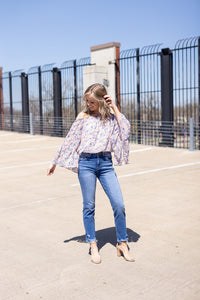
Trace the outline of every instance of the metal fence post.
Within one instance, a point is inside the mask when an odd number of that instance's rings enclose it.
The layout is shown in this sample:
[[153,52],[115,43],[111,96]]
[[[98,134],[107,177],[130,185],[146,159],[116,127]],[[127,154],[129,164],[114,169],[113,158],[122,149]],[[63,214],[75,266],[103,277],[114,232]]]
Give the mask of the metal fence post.
[[30,132],[29,115],[29,101],[28,84],[28,75],[25,73],[21,73],[21,86],[22,104],[22,110],[23,128],[23,132],[27,133]]
[[12,131],[14,130],[13,125],[13,104],[12,89],[12,75],[10,71],[9,73],[9,90],[10,106],[10,115],[11,131]]
[[115,101],[117,106],[120,111],[121,111],[121,107],[120,90],[120,47],[116,47],[116,51],[115,68]]
[[39,65],[38,70],[38,80],[39,96],[39,106],[40,122],[40,134],[43,135],[43,115],[42,100],[42,85],[41,72],[41,68]]
[[137,78],[137,136],[138,144],[141,144],[141,127],[140,110],[140,65],[139,52],[139,48],[137,48],[136,51],[137,67],[136,66]]
[[194,151],[194,118],[190,118],[190,149],[189,147],[190,151]]
[[160,145],[173,147],[174,145],[173,123],[173,60],[172,51],[168,48],[164,49],[162,49],[161,56],[161,111],[161,116],[162,124],[161,129],[162,137],[162,141]]
[[198,38],[198,99],[199,97],[198,101],[199,99],[198,104],[199,108],[198,109],[199,117],[198,132],[199,144],[198,142],[199,146],[199,151],[200,149],[200,38]]
[[77,77],[76,70],[77,66],[76,64],[76,60],[73,61],[74,67],[74,100],[75,114],[75,118],[77,117],[78,113],[77,97]]
[[4,116],[3,101],[3,82],[2,73],[2,69],[0,66],[0,129],[4,129]]
[[63,134],[62,114],[62,99],[61,80],[61,73],[59,69],[57,68],[53,68],[53,91],[54,109],[54,135],[57,136],[62,136]]
[[33,119],[33,115],[31,112],[29,118],[30,116],[30,134],[33,135],[34,135],[34,128]]

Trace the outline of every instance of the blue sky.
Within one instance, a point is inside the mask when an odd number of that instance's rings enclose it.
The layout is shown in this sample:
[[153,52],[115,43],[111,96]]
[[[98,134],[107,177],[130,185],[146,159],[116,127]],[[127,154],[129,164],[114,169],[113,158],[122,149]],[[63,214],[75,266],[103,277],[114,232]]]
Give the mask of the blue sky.
[[90,56],[90,47],[96,45],[115,41],[121,43],[121,50],[129,49],[157,43],[163,43],[163,47],[174,47],[176,41],[179,39],[200,35],[200,20],[199,16],[200,8],[200,0],[168,0],[164,1],[152,0],[97,0],[74,0],[70,1],[66,0],[11,0],[6,1],[0,0],[0,66],[2,66],[4,72],[20,69],[28,70],[31,66],[42,65],[55,62],[59,66],[63,61]]

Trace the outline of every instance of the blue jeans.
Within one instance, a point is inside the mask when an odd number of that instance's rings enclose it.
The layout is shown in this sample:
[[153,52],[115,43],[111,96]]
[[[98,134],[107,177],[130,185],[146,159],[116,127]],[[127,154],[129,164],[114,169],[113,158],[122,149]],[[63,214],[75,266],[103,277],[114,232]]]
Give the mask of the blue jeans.
[[125,209],[122,194],[117,177],[114,170],[112,162],[112,157],[110,152],[101,152],[99,153],[83,153],[80,155],[78,176],[81,187],[83,199],[83,217],[84,225],[86,233],[86,242],[91,243],[92,241],[96,241],[95,232],[95,223],[94,219],[95,211],[95,202],[96,182],[98,178],[102,186],[110,201],[113,210],[117,237],[117,241],[119,242],[128,240],[126,226]]

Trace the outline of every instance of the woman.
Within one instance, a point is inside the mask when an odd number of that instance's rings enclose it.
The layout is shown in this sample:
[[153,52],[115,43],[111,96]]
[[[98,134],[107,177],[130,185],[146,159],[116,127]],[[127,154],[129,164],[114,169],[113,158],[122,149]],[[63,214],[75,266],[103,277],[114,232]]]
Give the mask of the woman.
[[117,237],[117,256],[123,255],[127,261],[134,261],[129,252],[127,244],[128,240],[126,226],[125,211],[123,199],[121,191],[113,166],[111,152],[114,152],[114,165],[128,164],[129,145],[128,141],[130,125],[124,115],[120,113],[113,100],[107,94],[106,88],[102,85],[97,83],[88,87],[83,96],[84,109],[77,117],[63,143],[61,147],[57,152],[53,162],[47,170],[47,175],[52,175],[57,165],[64,167],[78,173],[78,176],[81,187],[83,199],[83,218],[86,235],[86,242],[90,243],[91,257],[92,263],[101,263],[101,258],[98,251],[97,242],[95,235],[95,223],[94,219],[95,209],[95,200],[96,180],[98,178],[110,201],[114,214]]

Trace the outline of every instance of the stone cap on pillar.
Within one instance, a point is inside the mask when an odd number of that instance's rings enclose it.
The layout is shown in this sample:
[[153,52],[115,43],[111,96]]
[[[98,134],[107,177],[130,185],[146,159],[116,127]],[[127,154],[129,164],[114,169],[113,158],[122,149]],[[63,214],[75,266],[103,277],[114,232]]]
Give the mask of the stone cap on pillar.
[[116,47],[120,47],[120,43],[118,42],[111,42],[109,43],[103,44],[95,46],[90,47],[91,52],[104,49],[109,48]]

